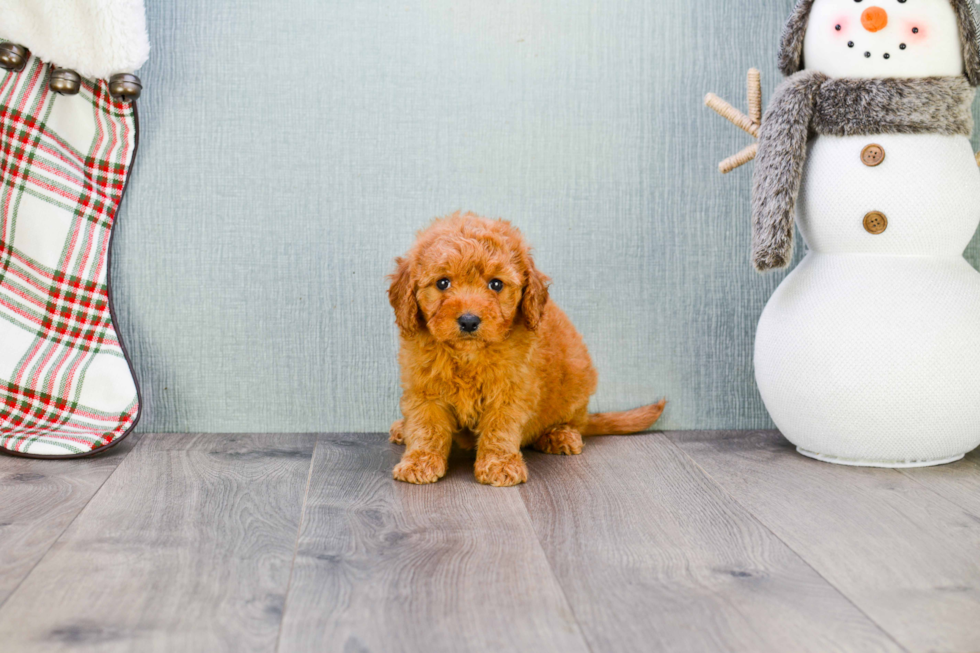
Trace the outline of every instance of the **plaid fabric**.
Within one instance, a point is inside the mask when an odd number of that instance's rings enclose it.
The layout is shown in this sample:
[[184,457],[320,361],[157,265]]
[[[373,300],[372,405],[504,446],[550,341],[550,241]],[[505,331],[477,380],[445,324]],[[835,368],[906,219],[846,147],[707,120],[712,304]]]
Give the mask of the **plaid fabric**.
[[139,417],[137,388],[109,312],[108,255],[113,221],[133,159],[137,132],[133,105],[113,101],[106,82],[85,80],[78,96],[59,96],[48,89],[48,66],[34,57],[21,73],[0,72],[0,448],[31,455],[58,456],[83,454],[111,443],[130,431]]

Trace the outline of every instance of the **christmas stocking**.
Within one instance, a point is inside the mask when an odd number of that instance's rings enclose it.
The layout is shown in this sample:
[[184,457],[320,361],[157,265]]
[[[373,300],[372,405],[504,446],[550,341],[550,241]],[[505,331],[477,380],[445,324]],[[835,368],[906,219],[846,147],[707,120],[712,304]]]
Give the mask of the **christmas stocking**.
[[135,100],[140,91],[139,80],[130,73],[145,61],[148,50],[142,0],[0,0],[0,329],[0,450],[31,457],[77,457],[99,452],[122,440],[135,427],[140,411],[139,393],[126,351],[114,325],[109,278],[112,229],[136,153],[138,128]]

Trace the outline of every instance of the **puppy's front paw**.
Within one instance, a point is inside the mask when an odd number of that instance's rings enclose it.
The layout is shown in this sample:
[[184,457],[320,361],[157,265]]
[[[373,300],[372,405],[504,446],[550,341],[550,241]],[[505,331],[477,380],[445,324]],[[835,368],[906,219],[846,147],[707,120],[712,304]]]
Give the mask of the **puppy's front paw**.
[[521,453],[514,454],[478,457],[475,467],[475,476],[480,483],[497,487],[508,487],[517,485],[527,481],[527,469]]
[[404,419],[399,419],[392,424],[389,431],[389,438],[390,442],[399,445],[405,445],[404,436]]
[[440,455],[430,452],[417,450],[408,452],[407,451],[393,471],[394,480],[415,484],[427,484],[434,483],[444,476],[447,470],[447,460]]

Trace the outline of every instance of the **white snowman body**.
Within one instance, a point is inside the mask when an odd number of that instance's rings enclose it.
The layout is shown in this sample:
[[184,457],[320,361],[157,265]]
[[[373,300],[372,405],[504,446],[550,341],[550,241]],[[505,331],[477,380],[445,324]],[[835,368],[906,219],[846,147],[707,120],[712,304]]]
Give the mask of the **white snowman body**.
[[[964,136],[884,134],[872,136],[817,136],[810,141],[797,208],[797,221],[808,248],[805,258],[776,290],[759,321],[755,351],[756,379],[766,407],[780,431],[806,455],[843,464],[897,467],[939,464],[956,460],[980,444],[980,276],[961,256],[980,223],[980,174],[969,139]],[[861,19],[869,4],[845,0],[815,0],[804,44],[804,67],[835,77],[864,78],[952,77],[964,74],[955,13],[947,0],[886,3],[887,26]]]

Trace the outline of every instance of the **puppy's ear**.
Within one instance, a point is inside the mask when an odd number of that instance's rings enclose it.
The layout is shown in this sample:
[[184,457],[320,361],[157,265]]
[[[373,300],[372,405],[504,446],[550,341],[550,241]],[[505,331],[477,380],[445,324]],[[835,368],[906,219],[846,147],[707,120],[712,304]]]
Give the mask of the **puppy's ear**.
[[406,258],[396,258],[397,267],[395,272],[389,276],[391,283],[388,291],[389,301],[395,312],[397,325],[405,335],[413,335],[419,332],[421,325],[421,320],[419,314],[419,307],[415,295],[415,284],[412,278],[410,261]]
[[536,330],[542,316],[544,308],[548,301],[549,295],[548,286],[551,280],[537,269],[531,257],[525,253],[524,258],[527,271],[527,277],[523,291],[523,296],[521,302],[521,311],[525,325],[531,331]]

